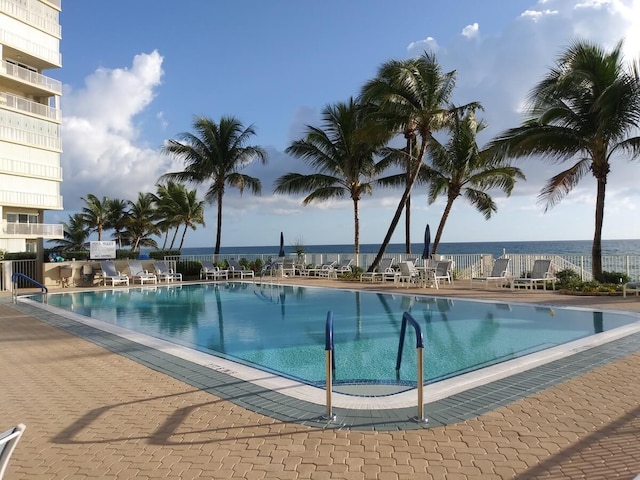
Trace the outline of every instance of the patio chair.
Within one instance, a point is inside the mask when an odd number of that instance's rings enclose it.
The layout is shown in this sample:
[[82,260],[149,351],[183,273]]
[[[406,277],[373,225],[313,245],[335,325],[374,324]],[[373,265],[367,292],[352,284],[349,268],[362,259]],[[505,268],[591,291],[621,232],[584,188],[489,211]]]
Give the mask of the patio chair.
[[373,283],[378,277],[380,281],[391,280],[396,282],[400,274],[400,272],[393,269],[392,266],[394,259],[392,258],[382,258],[379,263],[376,269],[371,272],[365,272],[360,275],[360,281],[369,280]]
[[441,261],[436,261],[435,268],[432,272],[433,276],[431,278],[436,289],[439,289],[439,281],[446,281],[453,286],[452,273],[452,266],[453,262],[450,260],[443,260]]
[[351,273],[352,269],[353,259],[348,258],[350,259],[342,259],[341,261],[335,269],[335,275],[340,274]]
[[322,277],[332,277],[335,271],[336,261],[332,261],[323,264],[317,268],[306,269],[306,275],[308,276],[312,275]]
[[201,261],[200,279],[213,280],[219,280],[223,279],[228,280],[228,275],[229,271],[225,269],[221,269],[213,264],[211,261]]
[[156,261],[154,265],[155,274],[160,282],[164,281],[167,283],[174,281],[182,281],[183,279],[182,274],[175,272],[167,266],[165,262],[161,261]]
[[397,279],[399,283],[406,282],[407,289],[412,283],[418,285],[422,283],[422,277],[420,272],[415,266],[412,261],[405,261],[399,263],[400,270],[400,274]]
[[640,282],[629,282],[623,285],[623,297],[627,297],[627,291],[634,293],[637,297],[640,292]]
[[229,275],[232,277],[237,277],[242,279],[248,277],[255,278],[255,273],[251,270],[243,266],[236,260],[230,259],[232,260],[227,260],[229,268]]
[[2,479],[8,465],[10,458],[26,427],[24,424],[21,423],[16,426],[0,434],[0,479]]
[[287,276],[295,276],[297,270],[295,260],[292,258],[284,258],[281,263],[281,267],[282,275]]
[[552,262],[548,259],[539,259],[534,261],[530,277],[515,278],[511,282],[511,289],[522,287],[532,289],[540,283],[543,285],[543,290],[546,290],[546,285],[548,281],[552,282],[552,288],[555,289],[555,283],[556,279],[551,270]]
[[510,259],[506,258],[499,258],[494,261],[491,273],[487,276],[483,277],[472,277],[471,282],[471,288],[473,288],[474,282],[484,282],[487,289],[490,281],[495,281],[497,286],[503,286],[508,280],[508,270]]
[[138,280],[142,286],[145,282],[147,283],[158,284],[158,279],[156,275],[143,268],[141,260],[129,260],[128,263],[131,281],[135,284]]
[[117,271],[115,265],[113,261],[101,261],[100,264],[102,272],[102,277],[103,285],[107,285],[108,282],[111,282],[111,285],[114,286],[118,284],[122,284],[129,285],[129,277],[121,272]]

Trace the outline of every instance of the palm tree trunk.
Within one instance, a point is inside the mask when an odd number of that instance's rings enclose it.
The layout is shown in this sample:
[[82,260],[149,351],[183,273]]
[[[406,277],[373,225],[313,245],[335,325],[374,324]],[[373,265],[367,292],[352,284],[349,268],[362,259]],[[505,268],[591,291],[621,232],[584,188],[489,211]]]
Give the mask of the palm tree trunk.
[[218,189],[217,210],[217,223],[216,242],[215,247],[214,254],[216,257],[216,261],[220,251],[221,238],[222,220],[222,189]]
[[181,239],[179,250],[182,250],[183,245],[185,237],[187,232],[188,225],[189,224],[185,223],[184,228]]
[[451,210],[453,203],[455,197],[453,198],[448,198],[446,206],[439,224],[433,245],[431,254],[434,255],[437,253],[437,249],[439,245],[443,230]]
[[399,221],[403,210],[409,197],[413,187],[419,175],[421,167],[423,163],[422,160],[426,147],[426,140],[423,140],[420,147],[420,150],[416,164],[415,170],[412,174],[399,203],[389,228],[378,253],[368,270],[370,272],[374,270],[378,265],[387,248],[392,236]]
[[355,265],[359,267],[359,251],[360,253],[359,244],[359,206],[358,199],[353,199],[354,209],[354,257]]
[[171,243],[170,248],[171,249],[173,249],[176,241],[179,228],[178,226],[177,226],[174,231],[174,232]]
[[[411,195],[410,194],[406,201],[405,212],[405,250],[406,254],[411,254],[410,226]],[[407,144],[406,149],[408,157],[406,168],[406,182],[408,183],[410,180],[412,159],[411,155],[412,139],[412,135],[404,135],[407,136]]]
[[592,274],[595,280],[602,282],[604,281],[602,266],[602,233],[604,213],[606,182],[606,177],[604,178],[597,178],[597,192],[595,218],[595,230],[592,248]]

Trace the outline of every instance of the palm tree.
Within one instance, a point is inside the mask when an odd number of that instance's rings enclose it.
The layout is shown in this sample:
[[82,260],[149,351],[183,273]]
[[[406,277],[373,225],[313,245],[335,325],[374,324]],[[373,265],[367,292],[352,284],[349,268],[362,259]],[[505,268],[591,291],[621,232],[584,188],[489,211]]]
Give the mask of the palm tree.
[[588,41],[576,41],[558,59],[556,65],[531,91],[526,113],[528,118],[522,126],[510,129],[498,135],[491,145],[497,156],[522,157],[536,155],[553,162],[571,161],[573,165],[549,179],[539,195],[539,201],[545,204],[545,212],[557,204],[590,172],[595,177],[597,185],[595,216],[595,230],[592,247],[592,273],[596,280],[603,281],[601,243],[607,178],[612,166],[611,161],[614,156],[625,154],[634,160],[640,153],[640,137],[634,136],[640,123],[640,70],[638,62],[632,67],[623,62],[621,41],[609,52]]
[[198,200],[197,195],[197,190],[188,190],[184,189],[184,194],[178,198],[179,202],[177,206],[181,207],[176,211],[175,219],[181,223],[184,227],[180,243],[178,249],[182,250],[183,245],[187,230],[189,228],[196,231],[197,225],[205,225],[204,214],[204,200]]
[[389,136],[384,129],[384,135],[380,135],[367,122],[372,118],[362,106],[352,99],[345,103],[341,102],[326,106],[322,112],[322,127],[307,126],[305,137],[292,143],[285,151],[301,159],[318,173],[311,174],[289,173],[277,178],[274,192],[279,194],[310,193],[303,201],[303,206],[315,202],[322,202],[332,198],[343,198],[348,194],[352,201],[354,212],[354,253],[357,260],[359,252],[359,202],[364,194],[372,194],[372,180],[384,167],[384,161],[377,163],[375,159],[377,151],[387,142]]
[[266,152],[260,147],[246,144],[255,133],[253,126],[244,128],[240,121],[230,116],[222,116],[219,123],[204,117],[196,117],[193,124],[196,134],[186,133],[179,134],[179,140],[169,140],[162,149],[163,153],[176,156],[184,161],[186,166],[184,171],[164,174],[161,178],[199,184],[210,182],[204,199],[209,203],[217,203],[217,225],[216,242],[214,254],[219,255],[222,229],[222,202],[226,186],[238,188],[241,193],[248,187],[253,194],[261,193],[261,184],[260,179],[239,173],[240,170],[257,160],[264,164],[267,160]]
[[106,196],[101,200],[93,194],[88,194],[86,198],[81,199],[85,201],[86,205],[82,210],[80,214],[83,222],[88,226],[91,232],[96,232],[98,235],[98,241],[102,241],[102,232],[108,227],[110,220],[110,204],[109,200]]
[[157,192],[153,196],[154,201],[156,208],[157,226],[161,232],[164,232],[163,251],[167,244],[170,232],[174,228],[174,232],[170,246],[172,250],[176,240],[179,228],[182,223],[178,216],[180,208],[180,200],[185,194],[186,190],[184,185],[171,181],[167,181],[166,183],[157,185]]
[[[365,84],[362,89],[361,98],[363,102],[373,104],[379,107],[376,116],[378,120],[385,123],[391,131],[403,133],[408,140],[414,134],[420,141],[417,158],[409,158],[410,172],[406,177],[406,183],[404,191],[382,245],[370,268],[374,269],[384,254],[394,232],[403,210],[420,173],[426,147],[431,140],[433,131],[440,129],[447,121],[449,101],[455,84],[455,71],[443,73],[434,55],[425,51],[420,57],[403,61],[393,60],[385,63],[379,68],[377,77]],[[413,149],[409,148],[407,153],[413,157]]]
[[69,216],[68,222],[63,222],[64,230],[64,238],[52,240],[52,242],[61,247],[65,251],[76,251],[85,249],[85,244],[90,234],[90,229],[86,225],[81,214],[77,213]]
[[445,145],[434,139],[427,146],[427,152],[432,161],[427,170],[430,183],[428,197],[429,204],[433,204],[439,195],[446,195],[447,199],[446,205],[438,227],[431,253],[436,253],[447,220],[454,202],[461,195],[488,220],[497,210],[497,206],[487,191],[497,187],[509,196],[514,186],[516,178],[525,179],[521,170],[506,163],[502,160],[492,158],[478,148],[476,140],[477,133],[483,130],[486,126],[482,121],[476,121],[473,109],[462,115],[454,108],[449,140]]
[[151,236],[158,233],[158,229],[154,222],[155,214],[153,195],[149,193],[139,193],[136,202],[130,201],[129,219],[126,230],[123,233],[123,239],[131,246],[133,251],[137,251],[140,247],[145,246],[157,248],[157,243]]
[[108,199],[107,202],[108,216],[107,221],[105,224],[105,228],[114,230],[113,238],[117,240],[118,244],[118,248],[122,248],[121,232],[125,229],[128,221],[128,211],[129,202],[121,199]]

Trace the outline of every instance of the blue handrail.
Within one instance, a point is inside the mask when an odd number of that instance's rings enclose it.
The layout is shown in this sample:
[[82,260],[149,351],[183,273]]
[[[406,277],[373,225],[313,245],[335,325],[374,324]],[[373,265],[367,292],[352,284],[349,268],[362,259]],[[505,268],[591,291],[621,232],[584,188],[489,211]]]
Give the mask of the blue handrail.
[[21,279],[26,280],[26,281],[35,285],[40,288],[42,293],[44,293],[46,302],[46,296],[48,293],[47,287],[35,280],[22,273],[14,272],[11,277],[12,283],[13,296],[15,301],[17,289],[18,280]]
[[335,371],[335,350],[334,346],[333,323],[333,315],[332,311],[328,311],[326,320],[325,331],[325,351],[332,351],[332,370]]
[[410,323],[414,328],[416,332],[416,348],[424,348],[423,337],[420,326],[412,316],[407,312],[403,313],[399,345],[397,357],[396,367],[396,371],[399,371],[401,366],[402,356],[403,349],[407,323]]

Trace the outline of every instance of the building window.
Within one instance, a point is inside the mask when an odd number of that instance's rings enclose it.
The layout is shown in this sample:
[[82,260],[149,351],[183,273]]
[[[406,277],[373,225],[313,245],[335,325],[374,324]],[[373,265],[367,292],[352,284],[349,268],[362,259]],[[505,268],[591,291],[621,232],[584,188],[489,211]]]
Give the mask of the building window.
[[7,213],[7,222],[10,223],[33,224],[39,224],[38,214],[11,213]]

